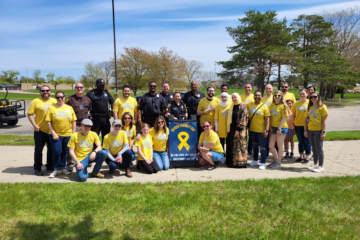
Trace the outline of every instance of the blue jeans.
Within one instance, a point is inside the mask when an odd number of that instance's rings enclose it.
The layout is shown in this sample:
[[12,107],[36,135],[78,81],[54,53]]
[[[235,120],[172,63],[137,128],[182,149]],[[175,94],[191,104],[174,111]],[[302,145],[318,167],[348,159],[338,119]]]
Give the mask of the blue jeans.
[[160,152],[162,151],[153,151],[153,159],[157,165],[160,171],[161,170],[168,170],[170,166],[170,163],[169,158],[166,151]]
[[295,129],[296,135],[298,139],[298,144],[299,154],[303,154],[305,149],[305,151],[306,155],[309,156],[311,155],[311,145],[309,139],[304,136],[304,126],[295,126]]
[[131,155],[131,160],[135,160],[136,158],[135,154],[133,150],[131,150],[132,156]]
[[[132,151],[128,150],[122,154],[122,159],[123,157],[122,163],[115,162],[111,160],[108,158],[105,160],[108,165],[110,170],[114,170],[119,168],[120,169],[128,169],[132,160]],[[118,156],[112,156],[115,158]]]
[[45,133],[41,131],[37,132],[38,131],[34,131],[35,150],[34,153],[34,169],[37,170],[41,170],[42,164],[42,155],[45,144],[47,144],[47,163],[45,166],[50,169],[53,167],[52,156],[52,148],[51,143],[49,138],[49,134]]
[[[89,154],[89,155],[80,162],[83,166],[83,169],[81,170],[77,170],[77,164],[75,164],[75,166],[77,173],[78,179],[80,182],[84,182],[87,180],[88,176],[87,166],[89,165],[90,161],[90,156],[92,153]],[[101,151],[97,153],[94,162],[96,162],[96,163],[93,170],[94,173],[99,173],[101,168],[104,161],[107,156],[107,152],[105,150],[101,150]]]
[[260,133],[249,131],[250,139],[251,137],[252,143],[253,153],[254,161],[258,161],[259,157],[259,145],[260,147],[261,159],[261,163],[266,163],[267,154],[268,148],[268,137],[265,138],[263,137],[263,133]]
[[[281,128],[281,134],[283,135],[287,135],[288,133],[288,128]],[[272,127],[273,132],[271,133],[273,134],[277,134],[278,128],[279,127]]]
[[52,146],[52,157],[54,170],[64,170],[66,169],[66,165],[68,153],[68,148],[67,146],[70,139],[70,136],[66,137],[58,136],[59,138],[59,140],[55,141],[52,134],[50,134],[49,137],[50,142]]

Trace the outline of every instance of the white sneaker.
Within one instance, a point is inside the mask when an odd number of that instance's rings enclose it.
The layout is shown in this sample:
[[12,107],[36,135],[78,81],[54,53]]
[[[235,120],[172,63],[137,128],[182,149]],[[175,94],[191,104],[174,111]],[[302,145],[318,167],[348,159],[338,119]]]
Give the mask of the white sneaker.
[[266,164],[265,163],[261,163],[259,169],[261,170],[265,170],[266,168]]
[[260,161],[256,161],[254,160],[248,165],[253,166],[260,165],[259,162]]
[[307,169],[311,170],[312,171],[316,166],[317,168],[317,165],[311,164]]
[[71,173],[71,172],[65,169],[61,170],[61,173],[66,175],[70,175]]
[[312,170],[313,172],[320,173],[324,173],[324,168],[319,166],[317,166],[313,169]]
[[54,172],[50,174],[49,178],[53,178],[57,176],[58,174],[59,176],[60,171],[56,170],[54,170]]

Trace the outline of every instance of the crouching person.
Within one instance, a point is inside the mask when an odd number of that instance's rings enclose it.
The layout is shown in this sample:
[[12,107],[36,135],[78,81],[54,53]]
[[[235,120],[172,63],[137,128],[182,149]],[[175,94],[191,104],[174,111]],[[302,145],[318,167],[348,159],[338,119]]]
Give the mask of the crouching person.
[[[70,154],[75,163],[78,178],[80,182],[85,182],[89,176],[88,174],[87,167],[91,162],[95,162],[95,166],[91,175],[98,178],[104,178],[104,175],[100,173],[101,167],[107,155],[106,151],[102,150],[100,139],[96,133],[92,131],[90,131],[93,124],[90,119],[84,119],[81,123],[81,131],[73,134],[70,138],[68,145]],[[93,150],[94,144],[95,144],[97,149]]]
[[109,174],[114,174],[116,169],[126,169],[126,176],[131,177],[133,176],[130,170],[130,166],[132,159],[132,151],[129,150],[129,145],[127,137],[125,131],[121,130],[121,120],[115,119],[112,124],[113,129],[109,134],[105,135],[103,143],[103,148],[107,153],[107,157],[106,162],[109,166]]

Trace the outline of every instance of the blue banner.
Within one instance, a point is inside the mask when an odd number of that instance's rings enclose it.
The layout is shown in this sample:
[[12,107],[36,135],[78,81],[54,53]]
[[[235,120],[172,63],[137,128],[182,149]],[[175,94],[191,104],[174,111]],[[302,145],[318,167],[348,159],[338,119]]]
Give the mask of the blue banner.
[[170,122],[169,125],[170,132],[169,135],[170,161],[187,161],[192,160],[190,161],[198,160],[197,155],[198,136],[197,133],[197,122]]

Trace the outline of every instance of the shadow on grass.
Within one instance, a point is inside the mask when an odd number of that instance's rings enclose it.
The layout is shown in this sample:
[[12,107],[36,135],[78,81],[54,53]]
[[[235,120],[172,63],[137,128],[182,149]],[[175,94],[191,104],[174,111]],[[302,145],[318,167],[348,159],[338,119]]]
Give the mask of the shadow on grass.
[[[35,224],[37,223],[30,223],[22,221],[19,221],[16,226],[16,230],[12,233],[12,237],[16,239],[112,239],[113,231],[105,230],[95,231],[94,228],[98,228],[94,224],[92,216],[86,216],[82,221],[74,225],[69,223],[63,222],[59,223],[55,221],[56,222],[52,224],[44,223]],[[128,236],[123,236],[123,239],[132,239]]]

